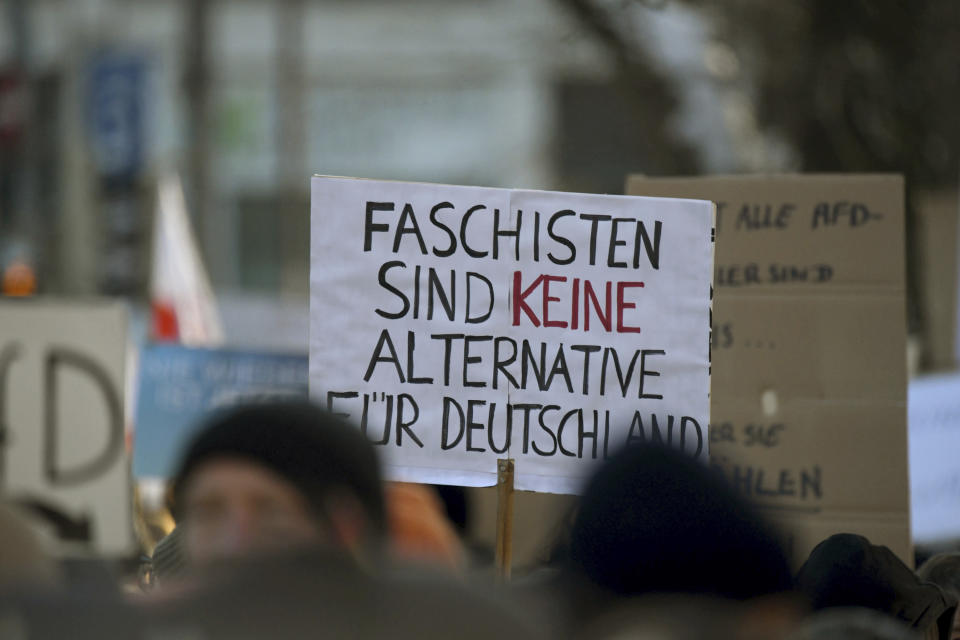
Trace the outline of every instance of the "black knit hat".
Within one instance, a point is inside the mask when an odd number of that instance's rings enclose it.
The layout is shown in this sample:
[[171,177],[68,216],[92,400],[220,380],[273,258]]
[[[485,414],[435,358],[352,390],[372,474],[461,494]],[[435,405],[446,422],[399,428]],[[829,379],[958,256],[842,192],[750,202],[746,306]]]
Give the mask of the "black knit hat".
[[853,534],[836,534],[819,543],[799,571],[797,577],[797,588],[808,597],[814,610],[833,607],[854,606],[870,608],[897,618],[911,626],[923,630],[937,623],[942,638],[948,638],[957,603],[955,599],[944,592],[933,583],[924,582],[886,546],[871,544],[867,538]]
[[677,450],[657,445],[627,446],[603,465],[588,484],[570,534],[570,562],[594,583],[619,595],[638,595],[657,592],[692,593],[742,599],[790,590],[791,576],[785,554],[766,525],[717,473]]
[[325,511],[325,500],[332,491],[345,490],[358,499],[375,531],[382,534],[386,528],[383,484],[378,460],[372,445],[359,430],[338,417],[308,402],[274,402],[239,406],[213,415],[184,452],[173,485],[173,511],[178,517],[182,508],[184,490],[192,475],[205,461],[222,456],[241,457],[261,465],[278,474],[300,491],[316,514],[323,518]]

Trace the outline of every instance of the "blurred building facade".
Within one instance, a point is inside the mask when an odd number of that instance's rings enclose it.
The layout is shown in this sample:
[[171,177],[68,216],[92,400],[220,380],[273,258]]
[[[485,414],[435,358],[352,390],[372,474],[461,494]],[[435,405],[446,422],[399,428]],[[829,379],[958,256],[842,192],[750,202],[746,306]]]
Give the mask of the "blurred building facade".
[[[662,142],[680,137],[667,109],[642,111],[618,94],[618,54],[560,2],[493,0],[482,2],[326,2],[247,0],[9,0],[4,67],[28,84],[18,172],[21,193],[5,197],[7,223],[44,250],[44,283],[53,291],[136,293],[143,284],[142,256],[118,246],[140,246],[150,212],[151,187],[161,171],[183,172],[196,228],[217,288],[301,294],[306,293],[307,178],[314,173],[499,186],[619,191],[626,171],[660,168],[675,150]],[[646,90],[644,100],[655,105],[669,92],[666,84]],[[689,160],[676,168],[691,170],[698,165]]]
[[[144,299],[157,180],[167,171],[179,172],[186,187],[190,212],[214,286],[224,305],[228,333],[241,342],[254,340],[264,313],[285,313],[282,323],[300,326],[308,288],[309,176],[315,173],[464,184],[620,193],[626,173],[674,174],[807,170],[901,170],[909,173],[917,163],[888,149],[830,154],[845,137],[825,134],[819,147],[792,122],[844,115],[847,95],[795,113],[783,110],[782,90],[824,77],[814,65],[833,61],[831,79],[850,73],[870,87],[871,52],[884,51],[886,2],[874,11],[877,29],[838,36],[829,56],[798,55],[800,44],[816,52],[832,8],[812,0],[781,8],[750,2],[719,3],[592,0],[130,0],[4,0],[0,26],[0,269],[21,261],[33,268],[40,293],[79,295],[106,293]],[[924,299],[925,278],[914,275],[916,330],[956,334],[941,327],[956,327],[956,254],[947,247],[943,261],[914,261],[914,270],[945,270],[951,277],[937,279],[937,307]],[[939,202],[956,202],[956,141],[946,126],[925,149],[953,179],[919,174]],[[933,2],[911,25],[920,30],[954,25],[951,2]],[[882,141],[900,111],[886,118],[863,113],[866,130]],[[858,22],[858,6],[846,8],[837,19]],[[945,50],[929,73],[944,69],[950,52]],[[950,305],[939,292],[945,289],[955,297]]]

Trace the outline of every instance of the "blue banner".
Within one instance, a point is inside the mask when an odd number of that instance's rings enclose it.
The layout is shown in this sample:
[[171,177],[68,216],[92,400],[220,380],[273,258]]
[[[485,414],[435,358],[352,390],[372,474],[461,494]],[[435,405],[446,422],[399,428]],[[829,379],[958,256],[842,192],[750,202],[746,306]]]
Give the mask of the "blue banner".
[[136,477],[169,477],[173,472],[179,454],[210,411],[242,403],[282,399],[306,399],[308,392],[308,359],[306,355],[262,353],[217,349],[199,349],[170,344],[149,345],[141,351],[135,422],[133,471]]

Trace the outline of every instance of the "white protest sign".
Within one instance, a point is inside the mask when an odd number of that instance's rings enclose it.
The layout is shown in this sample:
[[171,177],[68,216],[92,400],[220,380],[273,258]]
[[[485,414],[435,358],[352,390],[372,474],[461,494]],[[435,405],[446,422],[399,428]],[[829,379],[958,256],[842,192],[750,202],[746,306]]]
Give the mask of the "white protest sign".
[[958,459],[960,448],[960,372],[912,379],[908,386],[908,415],[911,528],[914,542],[920,544],[939,544],[960,540],[960,465]]
[[576,493],[596,463],[631,441],[660,440],[706,459],[709,412],[710,291],[713,265],[713,205],[706,201],[558,193],[315,177],[312,181],[310,391],[315,400],[356,422],[381,450],[391,479],[475,486],[495,484],[497,458],[514,457],[518,490]]
[[133,549],[129,460],[125,456],[123,392],[126,351],[126,312],[118,303],[64,303],[32,302],[0,303],[0,425],[4,431],[0,481],[8,498],[33,501],[58,513],[71,531],[60,530],[58,534],[75,542],[89,542],[96,551],[109,555],[123,555]]

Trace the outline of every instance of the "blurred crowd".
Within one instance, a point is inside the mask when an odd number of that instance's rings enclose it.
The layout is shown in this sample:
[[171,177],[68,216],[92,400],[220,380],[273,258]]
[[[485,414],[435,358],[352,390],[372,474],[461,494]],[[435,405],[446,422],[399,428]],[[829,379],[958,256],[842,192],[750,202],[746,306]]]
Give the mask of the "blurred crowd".
[[0,513],[0,638],[129,638],[183,640],[310,637],[603,638],[790,640],[960,638],[957,603],[960,592],[960,553],[936,555],[915,571],[886,548],[857,535],[840,533],[820,542],[796,573],[792,571],[776,532],[710,468],[673,449],[651,445],[629,447],[612,456],[590,480],[560,535],[551,542],[550,561],[510,580],[501,579],[462,541],[462,495],[454,489],[385,481],[375,450],[358,428],[308,403],[286,402],[239,406],[212,415],[182,454],[167,497],[177,525],[156,547],[139,575],[118,578],[87,564],[82,568],[50,557],[28,514],[9,504]]

